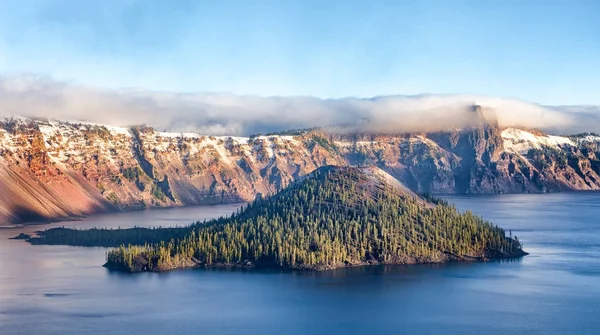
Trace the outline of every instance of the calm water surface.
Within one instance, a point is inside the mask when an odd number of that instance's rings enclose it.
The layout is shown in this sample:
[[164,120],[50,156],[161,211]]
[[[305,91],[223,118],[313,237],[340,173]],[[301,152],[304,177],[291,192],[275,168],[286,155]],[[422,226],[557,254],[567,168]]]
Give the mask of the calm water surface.
[[[0,231],[0,334],[335,334],[507,334],[598,334],[600,324],[600,193],[572,193],[567,194],[486,196],[482,197],[447,197],[461,209],[470,209],[517,235],[531,254],[519,261],[466,264],[370,267],[316,273],[207,270],[194,270],[157,274],[125,275],[111,272],[101,267],[106,249],[56,246],[31,246],[22,241],[6,240],[22,231],[31,232],[40,227],[26,227]],[[192,220],[218,216],[235,210],[235,205],[218,206],[122,213],[91,217],[79,222],[53,224],[87,227],[171,226],[189,224]]]

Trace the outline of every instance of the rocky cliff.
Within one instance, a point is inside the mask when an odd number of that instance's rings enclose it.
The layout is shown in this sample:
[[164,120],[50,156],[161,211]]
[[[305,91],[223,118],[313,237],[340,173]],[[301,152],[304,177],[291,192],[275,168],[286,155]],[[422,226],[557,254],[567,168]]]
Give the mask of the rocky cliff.
[[246,137],[219,137],[188,133],[166,133],[147,127],[115,127],[85,123],[19,118],[0,119],[0,224],[63,218],[105,211],[231,202],[253,200],[258,194],[270,194],[323,165],[374,165],[380,167],[418,192],[443,193],[510,193],[600,189],[600,137],[594,135],[552,136],[539,132],[512,128],[500,129],[494,119],[482,115],[480,110],[473,110],[475,122],[472,127],[445,132],[422,134],[380,135],[355,133],[339,135],[317,131],[298,132],[293,135],[277,135]]

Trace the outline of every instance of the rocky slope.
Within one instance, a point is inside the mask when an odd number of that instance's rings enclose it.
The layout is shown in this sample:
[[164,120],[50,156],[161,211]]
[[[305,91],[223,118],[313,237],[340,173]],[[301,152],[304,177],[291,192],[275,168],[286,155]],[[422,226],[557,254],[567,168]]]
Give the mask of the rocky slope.
[[480,110],[473,110],[474,125],[467,129],[425,134],[379,135],[358,133],[339,135],[317,131],[298,132],[293,135],[281,135],[246,137],[218,137],[189,133],[164,133],[148,127],[114,127],[85,123],[13,118],[0,119],[0,224],[63,218],[104,211],[230,202],[251,200],[260,194],[271,194],[298,178],[324,165],[376,165],[389,173],[417,192],[444,193],[510,193],[600,189],[600,136],[590,135],[565,137],[548,135],[541,132],[511,128],[501,130],[494,120],[483,116]]

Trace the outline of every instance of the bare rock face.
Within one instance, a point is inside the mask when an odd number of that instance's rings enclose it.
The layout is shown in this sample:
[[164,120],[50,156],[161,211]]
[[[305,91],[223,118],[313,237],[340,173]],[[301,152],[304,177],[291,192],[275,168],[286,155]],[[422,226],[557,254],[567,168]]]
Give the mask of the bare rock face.
[[324,165],[374,165],[384,170],[417,192],[442,193],[513,193],[600,189],[600,137],[588,134],[569,137],[552,136],[537,132],[512,128],[500,129],[495,119],[480,109],[473,109],[473,126],[465,129],[426,134],[379,135],[369,134],[353,134],[337,135],[316,131],[307,131],[294,136],[216,137],[190,133],[163,133],[148,127],[123,128],[91,124],[18,118],[0,119],[0,224],[57,219],[105,211],[246,201],[276,192],[298,178]]
[[330,148],[322,147],[326,139],[310,135],[295,137],[290,136],[218,137],[195,134],[162,133],[147,127],[120,128],[92,124],[37,120],[19,118],[0,120],[0,223],[57,219],[105,211],[246,201],[252,201],[258,194],[269,195],[284,187],[298,177],[309,173],[318,167],[329,164],[346,165],[344,157]]
[[464,129],[425,134],[413,134],[401,136],[349,136],[337,138],[336,143],[350,164],[375,165],[385,170],[416,191],[431,193],[485,194],[506,193],[536,193],[572,190],[600,190],[600,136],[592,134],[583,134],[565,137],[548,135],[539,131],[511,128],[501,129],[493,115],[486,115],[480,108],[473,111],[473,126]]

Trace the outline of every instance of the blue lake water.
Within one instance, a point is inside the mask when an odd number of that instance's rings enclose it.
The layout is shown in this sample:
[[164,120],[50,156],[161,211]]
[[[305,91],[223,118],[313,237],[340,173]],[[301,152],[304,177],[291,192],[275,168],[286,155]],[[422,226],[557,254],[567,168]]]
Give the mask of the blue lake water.
[[[517,235],[530,255],[517,261],[459,264],[352,268],[326,272],[279,272],[216,270],[192,270],[158,274],[141,274],[131,275],[112,273],[101,267],[106,249],[57,246],[31,246],[22,241],[6,240],[22,232],[38,230],[39,226],[0,230],[0,334],[393,334],[589,334],[599,334],[600,324],[600,193],[560,193],[562,194],[446,197],[461,210],[472,210]],[[145,211],[92,216],[79,222],[58,223],[52,226],[112,227],[185,225],[193,220],[218,216],[235,210],[236,205],[215,206]]]

